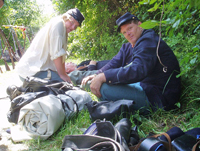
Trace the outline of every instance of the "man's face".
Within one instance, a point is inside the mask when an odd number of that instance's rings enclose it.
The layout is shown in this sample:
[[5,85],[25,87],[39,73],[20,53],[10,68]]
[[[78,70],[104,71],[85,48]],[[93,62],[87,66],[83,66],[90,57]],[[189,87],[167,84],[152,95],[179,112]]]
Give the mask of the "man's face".
[[79,25],[78,21],[76,20],[72,17],[70,17],[70,19],[65,22],[66,32],[69,33],[74,30],[76,30],[76,29]]
[[68,63],[66,63],[65,66],[65,70],[67,74],[75,70],[77,66],[75,66],[77,65],[71,62]]
[[142,23],[140,22],[139,22],[136,24],[132,22],[132,23],[125,24],[121,26],[121,32],[124,36],[132,45],[132,47],[134,46],[137,41],[140,37],[142,32],[142,28],[138,26]]
[[3,0],[0,0],[0,8],[2,8],[4,3]]

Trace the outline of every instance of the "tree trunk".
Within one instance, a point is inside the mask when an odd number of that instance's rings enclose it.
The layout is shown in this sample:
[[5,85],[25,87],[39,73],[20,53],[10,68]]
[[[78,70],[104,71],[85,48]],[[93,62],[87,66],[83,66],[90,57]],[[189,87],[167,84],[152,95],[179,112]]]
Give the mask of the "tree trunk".
[[[2,29],[0,27],[0,33],[4,39],[6,47],[8,48],[9,55],[12,62],[13,69],[15,69],[15,65],[13,60],[13,56],[17,61],[20,60],[16,57],[14,52],[7,39]],[[7,71],[7,69],[10,70],[9,66],[8,68],[7,65],[7,64],[5,60],[4,60],[6,68]]]
[[3,60],[5,64],[6,71],[10,71],[10,68],[7,63],[5,59],[3,59]]

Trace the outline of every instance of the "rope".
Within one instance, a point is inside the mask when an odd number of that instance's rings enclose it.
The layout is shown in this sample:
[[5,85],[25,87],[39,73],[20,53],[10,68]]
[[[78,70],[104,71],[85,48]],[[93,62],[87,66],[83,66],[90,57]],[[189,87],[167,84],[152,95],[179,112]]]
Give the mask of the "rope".
[[4,96],[6,97],[1,97],[0,100],[5,99],[10,97],[8,96]]
[[159,33],[159,39],[156,52],[158,59],[160,63],[163,67],[163,72],[166,73],[167,71],[167,66],[164,65],[161,60],[159,56],[158,51],[160,43],[161,37],[161,28],[162,20],[164,9],[164,0],[163,1],[163,8],[160,20]]

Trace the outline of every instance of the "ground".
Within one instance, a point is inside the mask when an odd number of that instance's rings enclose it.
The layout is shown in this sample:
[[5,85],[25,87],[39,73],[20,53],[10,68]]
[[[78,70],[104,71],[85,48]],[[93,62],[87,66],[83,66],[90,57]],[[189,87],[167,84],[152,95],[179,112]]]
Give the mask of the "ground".
[[1,66],[3,73],[0,73],[0,121],[1,119],[0,126],[0,133],[1,137],[0,144],[0,151],[17,151],[28,150],[28,148],[25,144],[21,143],[14,143],[11,138],[11,135],[5,131],[8,130],[12,124],[8,122],[7,117],[7,113],[10,107],[10,100],[7,96],[6,89],[9,85],[17,85],[17,86],[21,85],[21,82],[14,70],[10,66],[11,71],[6,71],[4,66]]

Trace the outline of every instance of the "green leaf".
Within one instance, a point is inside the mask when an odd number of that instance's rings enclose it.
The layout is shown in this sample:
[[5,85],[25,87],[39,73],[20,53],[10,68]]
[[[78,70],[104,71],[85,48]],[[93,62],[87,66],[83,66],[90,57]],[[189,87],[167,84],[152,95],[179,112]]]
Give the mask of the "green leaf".
[[196,62],[196,58],[195,58],[191,60],[190,63],[191,64],[195,64]]
[[144,0],[140,2],[138,3],[140,4],[148,4],[149,2],[149,0]]
[[148,10],[148,12],[152,12],[157,10],[159,8],[159,4],[157,3],[155,3],[154,7]]
[[158,0],[151,0],[149,4],[151,4],[149,5],[153,4]]
[[189,57],[187,56],[183,58],[180,63],[182,64],[187,63],[188,63],[189,59]]
[[200,27],[200,23],[197,27],[195,27],[194,32],[195,34]]
[[179,103],[178,101],[175,105],[179,108],[181,107],[180,101]]
[[172,27],[174,28],[178,28],[179,25],[181,20],[180,19],[178,20],[174,23]]
[[197,45],[195,46],[191,49],[195,52],[199,50],[199,46]]
[[139,26],[145,29],[149,29],[154,28],[154,27],[159,25],[159,22],[155,20],[152,20],[144,22]]

